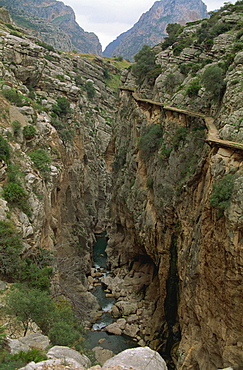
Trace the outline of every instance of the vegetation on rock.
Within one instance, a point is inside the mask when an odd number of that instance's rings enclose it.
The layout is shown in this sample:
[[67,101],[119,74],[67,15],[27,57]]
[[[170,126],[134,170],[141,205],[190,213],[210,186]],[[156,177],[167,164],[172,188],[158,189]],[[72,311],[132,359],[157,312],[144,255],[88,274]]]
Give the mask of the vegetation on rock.
[[137,83],[140,84],[146,79],[147,82],[150,83],[154,82],[155,78],[160,74],[160,68],[157,64],[156,66],[155,60],[156,52],[150,46],[146,45],[144,45],[140,51],[134,56],[135,63],[132,66],[132,71],[133,73],[136,77]]
[[213,189],[212,193],[210,197],[210,203],[213,208],[217,208],[219,210],[219,214],[222,215],[223,211],[230,205],[230,199],[233,193],[235,176],[232,174],[227,174],[220,180],[213,185]]

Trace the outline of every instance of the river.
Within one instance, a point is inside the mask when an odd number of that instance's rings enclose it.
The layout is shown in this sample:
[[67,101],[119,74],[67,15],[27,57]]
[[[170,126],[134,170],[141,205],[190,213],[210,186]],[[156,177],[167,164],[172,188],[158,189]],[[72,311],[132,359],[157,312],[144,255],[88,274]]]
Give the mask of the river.
[[[97,346],[107,349],[111,350],[115,354],[116,354],[128,348],[137,347],[137,343],[133,341],[128,337],[124,335],[120,336],[106,333],[103,329],[114,321],[110,313],[111,307],[115,302],[115,298],[107,298],[102,286],[98,285],[92,293],[96,296],[101,307],[103,312],[102,316],[96,321],[93,327],[92,331],[88,332],[86,340],[87,347],[91,349]],[[110,273],[106,267],[106,262],[107,258],[105,250],[106,249],[107,241],[105,234],[100,234],[96,236],[96,242],[94,246],[94,266],[97,271],[102,272],[103,276],[104,276]],[[102,340],[100,344],[99,340]]]

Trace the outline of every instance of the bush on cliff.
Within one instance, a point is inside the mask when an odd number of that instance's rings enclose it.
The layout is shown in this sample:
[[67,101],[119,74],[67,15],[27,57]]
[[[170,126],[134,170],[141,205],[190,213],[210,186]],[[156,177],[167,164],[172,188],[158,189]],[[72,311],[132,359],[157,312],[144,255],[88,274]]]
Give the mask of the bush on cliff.
[[141,152],[141,155],[142,159],[146,161],[151,155],[159,149],[162,143],[163,132],[161,126],[159,125],[152,125],[145,128],[139,140],[138,146]]
[[230,199],[232,195],[233,191],[234,182],[235,176],[232,174],[227,174],[219,181],[214,184],[212,193],[210,197],[210,204],[213,208],[217,208],[219,211],[219,215],[222,216],[223,212],[230,204]]
[[29,152],[28,155],[31,159],[35,165],[38,170],[45,176],[50,172],[50,168],[49,164],[51,163],[51,159],[47,153],[42,149],[36,149],[36,150]]
[[155,60],[156,52],[150,46],[146,45],[143,46],[143,47],[134,57],[135,62],[132,67],[132,71],[136,78],[138,84],[141,84],[144,80],[146,76],[153,82],[155,78],[159,75],[160,71],[160,69],[156,63],[155,64]]
[[19,237],[13,227],[9,222],[0,221],[0,275],[6,278],[11,278],[18,271],[20,262],[20,254],[23,248],[23,245]]
[[10,147],[7,141],[0,135],[0,160],[7,161],[10,157]]
[[57,97],[57,104],[53,104],[52,107],[52,108],[54,115],[58,115],[57,116],[69,114],[71,111],[70,104],[66,97]]
[[211,65],[209,65],[205,70],[202,76],[201,80],[207,92],[211,93],[211,94],[214,99],[219,99],[222,93],[225,86],[225,84],[223,76],[224,72],[222,68],[215,64]]
[[28,202],[28,195],[21,185],[18,183],[9,181],[4,187],[2,193],[3,198],[12,206],[16,206],[20,209],[25,213],[29,215],[30,213],[30,208]]

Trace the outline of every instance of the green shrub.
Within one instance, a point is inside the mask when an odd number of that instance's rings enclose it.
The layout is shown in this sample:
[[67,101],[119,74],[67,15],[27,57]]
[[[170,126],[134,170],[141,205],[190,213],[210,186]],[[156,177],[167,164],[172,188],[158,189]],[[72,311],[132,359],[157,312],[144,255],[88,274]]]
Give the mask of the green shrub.
[[70,113],[71,111],[70,104],[66,97],[57,97],[57,104],[53,104],[52,107],[53,113],[59,116],[60,115],[65,115]]
[[24,189],[23,190],[22,186],[17,183],[13,182],[8,182],[4,187],[2,193],[3,198],[9,203],[13,206],[17,206],[19,208],[25,213],[30,216],[30,209],[28,203],[28,195]]
[[3,88],[2,93],[7,100],[12,103],[19,107],[20,107],[25,105],[24,98],[22,95],[15,90],[13,89],[4,89]]
[[150,46],[146,45],[145,44],[142,48],[134,57],[135,62],[132,67],[132,71],[136,78],[137,82],[137,83],[141,84],[144,80],[148,73],[152,71],[157,68],[157,66],[155,62],[155,57],[156,53]]
[[239,41],[235,43],[233,48],[233,52],[236,53],[242,50],[243,50],[243,43]]
[[54,322],[49,332],[48,331],[48,336],[52,344],[57,345],[63,346],[67,346],[72,345],[78,342],[81,336],[79,332],[73,328],[67,323],[62,321],[57,321],[59,322]]
[[184,141],[188,133],[188,129],[185,127],[181,127],[179,128],[178,128],[173,137],[172,144],[174,149],[177,150],[179,146],[179,143],[182,141]]
[[175,74],[171,73],[170,74],[166,76],[165,82],[165,86],[168,91],[171,92],[172,92],[175,87],[177,83],[177,80]]
[[153,189],[153,185],[154,183],[153,178],[149,177],[148,179],[147,177],[147,184],[146,184],[148,189],[152,190]]
[[162,162],[168,159],[172,150],[172,148],[170,147],[168,147],[164,144],[163,143],[160,149],[159,156],[159,157]]
[[147,126],[141,136],[138,143],[138,146],[141,151],[141,153],[142,159],[146,161],[151,155],[152,154],[158,150],[162,143],[163,132],[161,126],[159,125],[150,125],[152,126]]
[[190,69],[187,64],[180,64],[179,67],[181,73],[187,75]]
[[0,135],[0,160],[7,161],[10,157],[10,147],[7,141]]
[[64,143],[68,143],[67,142],[73,143],[74,137],[75,132],[74,129],[67,126],[66,122],[62,122],[64,121],[61,119],[53,118],[51,122],[51,123],[55,128],[58,132],[59,136]]
[[47,292],[36,289],[25,288],[27,287],[18,285],[18,288],[14,287],[5,297],[5,312],[10,315],[14,315],[17,319],[22,325],[24,329],[24,335],[25,335],[31,323],[31,322],[35,322],[45,334],[50,329],[51,315],[54,309],[54,304],[50,296]]
[[49,164],[51,163],[51,159],[47,153],[42,149],[38,149],[31,152],[27,153],[35,165],[38,170],[44,175],[46,175],[50,172],[50,168]]
[[68,302],[66,298],[59,297],[59,299],[55,303],[55,308],[51,315],[51,326],[48,335],[53,345],[57,345],[70,346],[75,347],[75,349],[80,350],[83,342],[85,338],[82,337],[83,331],[73,313],[72,306],[70,302]]
[[22,34],[19,32],[14,30],[10,32],[11,35],[21,38],[23,38]]
[[166,32],[168,33],[168,37],[165,37],[164,40],[161,45],[162,46],[162,50],[164,50],[168,47],[170,46],[177,41],[177,37],[180,35],[183,30],[184,27],[177,23],[169,23],[166,28]]
[[20,254],[23,248],[22,242],[18,236],[12,225],[8,222],[0,221],[0,274],[9,277],[15,275],[19,268],[20,262]]
[[109,69],[106,67],[104,67],[103,70],[104,78],[107,79],[111,79],[111,74],[110,76]]
[[89,99],[93,99],[93,98],[95,95],[96,91],[93,85],[92,81],[87,81],[84,86],[85,89],[87,93]]
[[16,29],[12,24],[6,23],[5,24],[8,28],[12,30],[16,30]]
[[55,58],[53,56],[49,55],[45,55],[44,58],[49,61],[55,61]]
[[[241,28],[237,33],[236,38],[238,41],[243,35],[243,28]],[[240,26],[242,27],[242,25]]]
[[55,52],[55,51],[54,47],[48,44],[47,44],[44,42],[38,40],[36,41],[39,46],[41,46],[49,51],[51,51]]
[[36,363],[39,362],[46,360],[47,358],[46,354],[43,353],[40,349],[34,348],[30,350],[25,352],[23,351],[18,352],[18,353],[11,356],[10,359],[13,360],[17,361],[20,360],[25,364],[27,364],[33,361],[34,362]]
[[199,79],[194,79],[190,84],[187,89],[187,91],[186,91],[188,96],[191,97],[197,96],[199,91],[201,87],[201,85],[199,83]]
[[210,205],[214,208],[218,208],[219,212],[221,216],[223,212],[227,207],[229,207],[231,197],[233,192],[234,182],[235,176],[231,174],[227,174],[219,181],[213,185],[213,189],[212,193],[210,197]]
[[21,125],[19,121],[17,120],[16,120],[12,122],[13,133],[16,137],[17,136],[20,134],[21,129]]
[[60,80],[61,82],[65,82],[65,78],[64,75],[59,74],[55,76],[57,77],[56,78]]
[[207,67],[204,72],[202,76],[201,80],[206,90],[207,91],[213,95],[211,96],[215,99],[219,99],[225,86],[225,84],[223,76],[223,69],[218,66],[218,65],[214,64]]
[[53,274],[53,271],[51,267],[43,267],[41,268],[29,258],[28,258],[23,261],[22,261],[19,272],[16,276],[18,281],[26,283],[30,288],[36,288],[42,290],[47,290],[49,289],[51,284],[50,279]]
[[23,135],[27,140],[31,139],[35,136],[36,132],[36,128],[32,125],[26,125],[28,126],[24,126],[23,131]]
[[120,152],[116,153],[114,161],[112,165],[114,172],[117,172],[125,165],[126,161],[126,156],[127,152],[126,148],[121,148]]
[[65,129],[64,129],[59,132],[59,136],[64,143],[70,143],[72,144],[74,140],[74,138],[75,132],[73,128],[67,128]]
[[36,97],[35,91],[33,87],[29,86],[28,89],[29,89],[28,98],[34,101]]
[[173,48],[173,55],[175,56],[179,56],[181,52],[185,47],[187,45],[183,44],[179,44],[174,47]]
[[77,86],[83,86],[84,84],[83,79],[80,74],[78,74],[74,77],[75,83],[76,81]]

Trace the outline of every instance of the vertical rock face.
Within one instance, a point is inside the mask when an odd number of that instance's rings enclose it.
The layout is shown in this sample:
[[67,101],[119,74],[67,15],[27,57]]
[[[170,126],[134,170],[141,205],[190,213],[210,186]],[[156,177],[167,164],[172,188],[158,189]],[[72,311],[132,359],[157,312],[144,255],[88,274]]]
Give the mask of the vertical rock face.
[[[50,51],[36,44],[31,37],[17,32],[11,36],[8,28],[2,24],[0,39],[1,56],[0,69],[1,81],[1,107],[2,111],[0,133],[2,146],[6,139],[11,152],[9,161],[3,160],[5,151],[1,153],[1,209],[0,213],[1,221],[5,222],[8,214],[11,222],[16,226],[19,235],[23,237],[24,247],[23,256],[32,256],[44,249],[53,252],[55,274],[52,286],[54,295],[64,294],[71,299],[83,321],[87,318],[87,314],[98,307],[95,299],[87,290],[86,274],[90,272],[92,261],[92,248],[94,240],[94,232],[104,230],[106,219],[106,209],[111,183],[110,174],[107,170],[105,158],[111,135],[111,125],[114,115],[115,98],[113,92],[105,85],[102,61],[98,63],[73,55],[72,59],[65,55]],[[2,197],[2,191],[9,182],[9,174],[11,166],[22,169],[15,172],[15,180],[28,196],[26,209],[17,203],[6,202]],[[37,162],[30,156],[43,155]],[[33,135],[25,134],[30,127]]]
[[[143,338],[145,342],[163,353],[170,353],[177,369],[188,368],[208,370],[229,367],[240,369],[242,365],[242,269],[242,190],[243,186],[242,163],[242,142],[241,131],[242,89],[238,90],[238,81],[231,82],[242,71],[241,52],[236,52],[237,28],[231,23],[231,31],[216,36],[213,40],[212,49],[207,51],[196,43],[184,48],[178,57],[173,54],[173,48],[160,52],[157,57],[162,70],[151,90],[145,76],[135,95],[130,88],[135,85],[131,74],[127,75],[125,86],[120,95],[120,106],[115,131],[114,188],[110,211],[112,220],[108,250],[109,263],[119,277],[134,274],[134,260],[139,262],[141,272],[147,262],[153,272],[153,280],[148,286],[144,286],[142,300],[137,291],[137,299],[143,302],[144,307],[151,303],[151,317],[146,322],[146,331],[141,323],[137,335]],[[225,87],[224,94],[215,100],[202,83],[201,76],[210,65],[220,65],[224,60],[226,53],[232,53],[232,60],[224,71]],[[214,134],[218,141],[206,143],[207,137],[206,116],[214,116],[218,131]],[[231,11],[224,11],[219,22],[240,22],[241,16]],[[196,36],[196,31],[201,25],[186,27],[184,33]],[[196,80],[200,86],[195,95],[190,95],[189,87]],[[231,135],[227,134],[229,127],[228,121],[234,123],[238,128],[232,128]],[[225,140],[238,141],[238,150]],[[197,60],[197,73],[190,69]],[[192,111],[203,112],[205,117],[196,115]],[[189,68],[186,73],[182,70],[184,64]],[[134,299],[135,284],[130,296]],[[230,191],[226,196],[228,179]],[[151,295],[152,284],[157,287]]]
[[166,35],[167,37],[166,28],[169,23],[179,23],[184,25],[188,22],[196,21],[196,20],[208,17],[206,5],[200,0],[191,1],[177,0],[172,1],[170,0],[164,0],[160,1],[156,1],[152,7],[147,12],[143,14],[135,25],[131,29],[117,37],[118,38],[107,46],[103,54],[105,56],[122,56],[125,58],[132,59],[135,54],[141,49],[143,45],[155,45],[161,42]]

